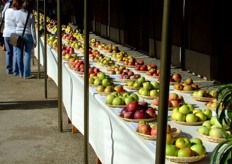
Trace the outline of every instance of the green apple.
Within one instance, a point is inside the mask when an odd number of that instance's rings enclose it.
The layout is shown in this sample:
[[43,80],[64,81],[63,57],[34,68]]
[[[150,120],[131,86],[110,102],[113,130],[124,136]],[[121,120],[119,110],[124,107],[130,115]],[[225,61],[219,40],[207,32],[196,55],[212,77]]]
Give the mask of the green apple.
[[195,154],[194,153],[189,147],[183,147],[185,148],[180,148],[178,151],[178,155],[176,156],[181,157],[191,157]]
[[204,121],[205,122],[201,125],[203,126],[207,126],[205,127],[211,128],[211,125],[210,120],[208,120]]
[[160,86],[159,83],[160,82],[154,81],[152,82],[151,83],[154,89],[159,89]]
[[126,96],[124,100],[126,105],[135,100],[134,99],[132,96],[127,96],[127,98]]
[[214,116],[210,118],[212,119],[210,120],[212,125],[214,125],[219,128],[222,128],[222,126],[219,121],[217,117],[218,116]]
[[91,77],[89,79],[89,84],[94,84],[95,78]]
[[173,110],[173,114],[175,112],[179,112],[179,107],[174,107],[176,108],[173,108],[172,112]]
[[122,95],[123,97],[127,97],[131,95],[127,92],[124,92]]
[[112,104],[113,105],[124,105],[125,102],[124,101],[121,97],[117,97],[113,99]]
[[200,121],[201,122],[202,121],[206,121],[207,120],[207,116],[202,112],[198,112],[195,114],[197,117],[199,122]]
[[166,144],[166,155],[169,156],[177,156],[178,150],[178,148],[174,145],[170,144]]
[[198,90],[197,93],[197,95],[195,96],[200,97],[204,97],[205,93],[205,91],[203,90]]
[[192,104],[187,104],[188,108],[189,106],[190,112],[193,112],[194,108]]
[[108,94],[106,97],[106,104],[112,105],[112,103],[114,99],[115,97],[117,97],[112,94]]
[[114,86],[108,85],[110,86],[106,86],[104,90],[105,93],[110,93],[114,91]]
[[132,87],[134,85],[134,81],[130,80],[132,81],[129,81],[125,84],[128,86]]
[[97,78],[95,78],[94,83],[94,85],[101,85],[102,81],[101,79]]
[[136,82],[139,82],[141,85],[144,81],[145,83],[145,78],[143,77],[141,77],[137,79]]
[[106,87],[102,85],[98,85],[96,89],[97,92],[104,92],[105,88]]
[[185,114],[185,115],[189,113],[190,113],[190,108],[185,104],[179,107],[179,112]]
[[197,97],[197,92],[199,91],[194,91],[192,95],[193,97]]
[[194,114],[200,112],[202,112],[202,110],[200,109],[195,109],[191,112]]
[[107,85],[108,87],[111,83],[109,79],[107,78],[106,78],[102,80],[102,85],[106,87]]
[[139,99],[139,98],[137,94],[133,93],[132,94],[131,92],[130,97],[133,97],[135,101],[137,101],[138,103]]
[[191,138],[190,141],[192,145],[197,144],[203,144],[202,140],[199,138]]
[[141,87],[141,83],[136,81],[133,83],[133,87],[136,88],[137,88]]
[[144,96],[149,96],[150,94],[149,90],[144,88],[142,88],[142,90],[140,92],[141,95]]
[[212,111],[209,109],[204,109],[203,112],[207,117],[207,119],[211,119],[212,115]]
[[166,136],[166,144],[173,144],[174,140],[174,139],[171,134],[167,133]]
[[145,81],[147,82],[142,83],[144,89],[149,90],[153,89],[152,88],[152,86],[150,82],[149,81]]
[[199,155],[204,155],[206,152],[206,148],[201,144],[195,144],[190,147],[190,148],[194,153],[196,155],[201,156]]
[[190,142],[189,138],[185,137],[181,137],[177,139],[175,143],[175,145],[176,147],[182,149],[180,148],[189,147],[191,146],[191,142]]
[[198,133],[203,135],[207,135],[208,137],[210,129],[211,128],[209,128],[205,126],[200,126],[197,130]]
[[105,79],[106,77],[105,73],[101,72],[98,72],[97,77],[101,80]]
[[211,128],[209,132],[209,136],[217,138],[223,138],[223,132],[221,128],[214,127],[216,128]]
[[154,90],[150,90],[150,96],[155,97],[159,97],[159,92],[158,91],[153,89]]
[[186,122],[192,123],[193,122],[197,122],[198,119],[196,115],[191,113],[190,113],[186,115]]
[[177,112],[173,112],[172,114],[172,118],[177,121],[184,122],[185,122],[186,117],[183,113]]

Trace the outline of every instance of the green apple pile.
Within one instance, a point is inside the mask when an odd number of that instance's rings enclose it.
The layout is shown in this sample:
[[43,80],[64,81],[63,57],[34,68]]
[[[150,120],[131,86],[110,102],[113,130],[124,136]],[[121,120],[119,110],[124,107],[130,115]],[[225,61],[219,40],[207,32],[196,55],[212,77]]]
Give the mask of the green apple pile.
[[199,138],[192,138],[190,139],[186,137],[181,137],[177,139],[171,144],[166,144],[166,156],[184,157],[189,157],[205,155],[206,153],[206,149],[204,145],[203,144],[202,140]]
[[121,51],[119,52],[111,54],[113,55],[111,56],[119,62],[123,62],[125,59],[126,57],[127,59],[128,55],[125,51]]
[[112,85],[106,86],[102,85],[98,85],[96,89],[97,93],[108,93],[106,94],[110,93],[115,92],[115,91],[119,93],[125,93],[126,91],[126,89],[125,91],[122,85],[118,85],[114,86]]
[[200,110],[202,109],[196,109],[190,104],[184,104],[179,107],[174,108],[171,116],[173,120],[177,121],[182,122],[190,123],[201,122],[211,119],[212,115],[212,111],[210,109],[206,109]]
[[138,90],[138,94],[142,96],[155,97],[159,97],[159,82],[155,81],[151,82],[152,81],[146,81],[142,83],[142,87]]
[[113,85],[113,79],[112,79],[106,75],[106,74],[102,72],[98,72],[97,75],[98,76],[90,77],[89,78],[89,84],[96,86],[101,85],[106,86],[104,87],[108,86]]
[[217,94],[218,95],[216,91],[217,90],[207,90],[199,89],[201,90],[194,91],[192,95],[194,97],[200,97],[213,98],[217,98]]
[[140,77],[134,81],[135,80],[131,80],[127,81],[128,82],[124,85],[129,87],[132,88],[140,88],[144,86],[142,84],[146,81],[148,81],[142,76]]
[[228,130],[229,128],[229,127],[224,121],[223,124],[219,124],[221,123],[219,122],[217,116],[212,116],[210,120],[205,121],[197,130],[197,131],[199,134],[209,136],[215,138],[224,138],[223,129]]
[[97,63],[99,66],[102,66],[106,67],[110,66],[115,65],[115,61],[113,60],[109,57],[104,56],[104,57],[98,60]]
[[139,101],[139,97],[134,93],[131,93],[131,94],[127,92],[123,93],[120,93],[115,91],[115,92],[110,93],[106,96],[105,103],[108,105],[112,105],[117,106],[130,104],[128,103],[132,102],[137,102]]

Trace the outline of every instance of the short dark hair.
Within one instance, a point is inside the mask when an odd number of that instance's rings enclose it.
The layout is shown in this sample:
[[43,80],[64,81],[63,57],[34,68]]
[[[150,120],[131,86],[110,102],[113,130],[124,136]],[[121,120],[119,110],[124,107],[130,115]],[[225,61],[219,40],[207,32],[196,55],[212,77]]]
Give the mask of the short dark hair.
[[11,7],[17,9],[18,10],[22,8],[23,0],[13,0]]

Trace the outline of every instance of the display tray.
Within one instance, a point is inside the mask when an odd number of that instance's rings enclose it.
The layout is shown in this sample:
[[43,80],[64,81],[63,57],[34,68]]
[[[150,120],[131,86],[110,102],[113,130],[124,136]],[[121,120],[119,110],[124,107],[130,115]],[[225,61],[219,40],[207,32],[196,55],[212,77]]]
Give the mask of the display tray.
[[113,92],[98,92],[96,93],[102,96],[105,96]]
[[170,82],[170,85],[175,85],[176,82]]
[[143,119],[132,119],[124,118],[120,116],[119,117],[123,120],[129,122],[133,122],[146,121],[147,122],[156,120],[157,117],[153,118]]
[[207,153],[205,154],[200,156],[186,157],[180,157],[170,156],[166,156],[166,159],[172,162],[181,163],[190,163],[197,162],[207,157]]
[[82,72],[74,70],[77,74],[82,75],[85,73],[83,72]]
[[207,102],[212,100],[216,98],[206,97],[197,97],[193,96],[191,97],[197,101]]
[[129,90],[138,90],[142,87],[135,87],[127,86],[125,85],[124,87]]
[[158,97],[159,96],[143,96],[139,94],[138,94],[141,98],[148,99],[152,100]]
[[[139,133],[137,129],[136,132],[140,137],[141,137],[147,140],[156,140],[157,138],[157,136],[153,136],[145,134]],[[171,135],[175,138],[180,135],[182,131],[180,129],[173,127],[172,126],[172,130]]]
[[194,122],[191,123],[187,122],[183,122],[174,120],[171,118],[172,121],[179,124],[183,125],[187,125],[192,126],[202,125],[204,121]]
[[226,140],[226,138],[218,138],[205,135],[199,133],[197,134],[205,140],[209,141],[210,142],[219,143]]

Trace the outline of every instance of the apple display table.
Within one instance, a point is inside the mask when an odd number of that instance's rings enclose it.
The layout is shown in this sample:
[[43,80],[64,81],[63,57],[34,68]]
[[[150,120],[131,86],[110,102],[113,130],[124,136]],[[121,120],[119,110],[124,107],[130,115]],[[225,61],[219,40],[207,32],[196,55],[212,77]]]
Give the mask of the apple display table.
[[[119,114],[122,108],[111,108],[105,104],[105,97],[97,93],[95,87],[90,87],[89,92],[89,141],[102,163],[110,164],[111,163],[117,164],[128,163],[140,164],[142,163],[151,164],[155,163],[156,141],[146,140],[139,136],[136,132],[136,129],[139,123],[127,122],[119,118]],[[84,135],[84,86],[84,80],[76,72],[70,69],[68,63],[63,61],[62,63],[63,77],[63,85],[62,89],[63,93],[63,101],[68,116],[74,126]],[[47,73],[54,81],[58,86],[58,72],[57,53],[49,46],[47,46]],[[189,126],[181,125],[171,121],[170,118],[172,111],[168,112],[169,119],[168,124],[181,130],[183,134],[192,137],[200,137],[195,130],[200,126]],[[204,109],[205,103],[194,100],[190,95],[182,93],[177,93],[184,97],[186,103],[194,104],[196,108]],[[202,139],[208,153],[208,157],[198,163],[209,163],[209,158],[211,153],[217,144]],[[43,52],[44,43],[41,39],[40,52]],[[40,53],[40,62],[43,66],[43,62],[43,53]],[[91,65],[98,67],[94,62],[90,62]],[[35,55],[38,59],[37,49],[35,49]],[[170,92],[174,92],[173,87],[170,87]],[[166,163],[173,163],[167,160],[166,160]],[[116,79],[118,76],[114,76]]]

